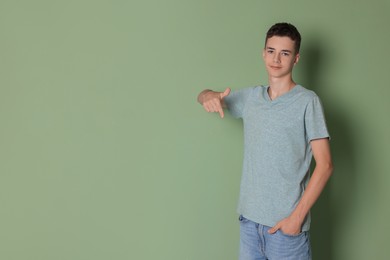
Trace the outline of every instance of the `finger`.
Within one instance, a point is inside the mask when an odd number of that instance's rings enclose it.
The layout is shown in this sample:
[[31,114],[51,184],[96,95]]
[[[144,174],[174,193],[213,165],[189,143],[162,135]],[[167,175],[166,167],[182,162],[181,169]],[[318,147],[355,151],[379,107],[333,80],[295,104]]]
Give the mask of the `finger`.
[[216,105],[212,102],[205,102],[203,105],[205,109],[209,112],[216,112],[217,110],[217,109]]
[[218,111],[220,115],[221,118],[224,118],[224,112],[222,108],[218,109]]
[[219,112],[219,110],[218,106],[217,106],[213,104],[211,105],[210,106],[210,110],[209,108],[210,112]]
[[230,94],[231,90],[230,88],[226,88],[224,92],[222,94],[221,92],[220,98],[222,99]]

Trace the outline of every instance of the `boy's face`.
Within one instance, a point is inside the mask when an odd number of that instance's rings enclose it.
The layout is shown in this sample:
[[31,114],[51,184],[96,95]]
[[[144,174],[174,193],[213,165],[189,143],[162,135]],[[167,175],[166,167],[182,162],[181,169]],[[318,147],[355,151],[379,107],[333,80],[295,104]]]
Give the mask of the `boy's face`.
[[290,75],[294,66],[299,60],[299,53],[295,52],[295,42],[288,37],[273,36],[266,41],[266,45],[263,51],[263,57],[269,76],[276,78],[281,78],[285,76]]

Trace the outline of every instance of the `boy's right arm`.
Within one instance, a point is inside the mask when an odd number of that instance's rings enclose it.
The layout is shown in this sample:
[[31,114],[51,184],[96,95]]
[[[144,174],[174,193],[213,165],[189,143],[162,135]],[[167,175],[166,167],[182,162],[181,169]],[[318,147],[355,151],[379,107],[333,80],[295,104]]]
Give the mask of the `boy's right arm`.
[[230,94],[230,88],[225,88],[227,89],[223,92],[217,92],[210,90],[205,90],[201,92],[198,96],[198,101],[204,108],[207,112],[217,112],[219,113],[221,118],[225,117],[224,116],[224,113],[223,108],[225,108],[224,98]]

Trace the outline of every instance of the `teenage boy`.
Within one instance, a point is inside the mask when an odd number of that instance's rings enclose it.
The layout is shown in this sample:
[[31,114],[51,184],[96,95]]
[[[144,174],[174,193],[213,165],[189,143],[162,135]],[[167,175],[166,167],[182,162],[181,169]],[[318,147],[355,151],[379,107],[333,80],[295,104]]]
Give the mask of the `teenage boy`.
[[[321,103],[317,95],[313,92],[295,83],[292,77],[292,70],[299,60],[301,36],[296,27],[288,23],[277,23],[270,28],[266,36],[263,58],[268,75],[268,85],[246,88],[232,92],[228,87],[223,93],[205,89],[198,95],[198,100],[207,112],[218,112],[223,119],[225,107],[233,117],[242,118],[244,125],[244,158],[238,209],[240,224],[240,260],[264,259],[277,260],[284,259],[299,260],[311,259],[311,253],[309,236],[310,218],[310,209],[320,195],[333,171],[329,142],[329,136]],[[316,164],[310,178],[309,168],[313,156]]]

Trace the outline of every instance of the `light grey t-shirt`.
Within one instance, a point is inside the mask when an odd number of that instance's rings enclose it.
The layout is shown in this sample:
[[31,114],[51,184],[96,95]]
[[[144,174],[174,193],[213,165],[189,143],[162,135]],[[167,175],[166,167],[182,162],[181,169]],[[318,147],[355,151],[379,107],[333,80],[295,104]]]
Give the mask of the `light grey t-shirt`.
[[[297,84],[293,89],[272,101],[268,94],[268,86],[258,86],[234,91],[224,99],[230,113],[235,117],[243,119],[244,129],[244,157],[238,209],[238,213],[255,222],[272,227],[279,221],[289,216],[298,203],[307,185],[310,175],[309,171],[312,155],[310,140],[329,137],[321,103],[317,95],[311,91]],[[310,226],[310,213],[302,226],[302,231],[308,231]]]

